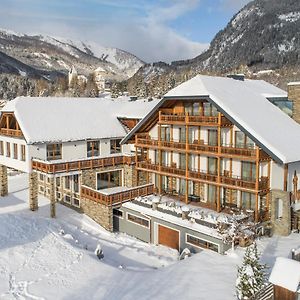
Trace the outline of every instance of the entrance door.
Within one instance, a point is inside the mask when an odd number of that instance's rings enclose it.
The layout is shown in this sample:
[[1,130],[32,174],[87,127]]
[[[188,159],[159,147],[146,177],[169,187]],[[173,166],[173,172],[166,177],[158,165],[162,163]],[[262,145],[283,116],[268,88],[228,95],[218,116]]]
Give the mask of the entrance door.
[[177,231],[161,225],[158,225],[158,243],[174,249],[179,250],[179,232]]

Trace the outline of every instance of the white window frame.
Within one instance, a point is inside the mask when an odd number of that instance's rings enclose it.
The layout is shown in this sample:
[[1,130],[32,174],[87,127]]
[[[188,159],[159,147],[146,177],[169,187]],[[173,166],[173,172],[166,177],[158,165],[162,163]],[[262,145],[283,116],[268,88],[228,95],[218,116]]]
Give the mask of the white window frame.
[[[141,227],[143,228],[150,229],[150,220],[151,220],[150,218],[148,219],[141,217],[135,214],[130,212],[126,212],[126,220],[131,223]],[[148,221],[148,226],[145,226],[132,221],[128,219],[128,214],[129,214],[138,218],[142,219],[146,221]]]
[[[72,200],[70,195],[64,195],[63,200],[63,202],[70,204],[72,204]],[[70,202],[66,201],[66,197],[69,197],[70,201],[68,201]]]
[[[78,208],[80,208],[80,203],[80,199],[76,197],[72,197],[72,205]],[[78,200],[79,204],[79,205],[75,204],[74,200]]]
[[210,241],[204,238],[201,238],[192,234],[188,233],[185,233],[185,243],[192,246],[203,250],[204,249],[205,251],[205,249],[209,250],[214,251],[212,250],[211,249],[198,246],[187,241],[187,237],[188,235],[192,237],[206,242],[214,245],[218,247],[218,253],[220,253],[220,245]]

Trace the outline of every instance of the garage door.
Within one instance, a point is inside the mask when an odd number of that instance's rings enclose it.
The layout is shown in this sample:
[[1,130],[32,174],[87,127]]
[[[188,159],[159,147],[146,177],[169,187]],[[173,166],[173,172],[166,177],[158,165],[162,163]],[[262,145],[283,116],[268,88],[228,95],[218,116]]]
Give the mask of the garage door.
[[174,249],[179,250],[179,232],[177,231],[161,225],[158,225],[158,243],[169,247]]

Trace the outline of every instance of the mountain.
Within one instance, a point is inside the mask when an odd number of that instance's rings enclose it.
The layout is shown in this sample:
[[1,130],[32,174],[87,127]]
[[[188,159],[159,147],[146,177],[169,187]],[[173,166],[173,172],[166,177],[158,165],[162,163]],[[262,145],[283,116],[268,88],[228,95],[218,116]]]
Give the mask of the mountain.
[[[242,72],[250,78],[262,78],[282,88],[286,88],[286,83],[291,80],[299,80],[300,76],[299,66],[300,62],[300,0],[256,0],[250,2],[235,15],[229,22],[226,27],[217,34],[212,41],[208,50],[193,59],[173,62],[169,65],[165,65],[158,69],[157,64],[145,65],[130,79],[120,85],[116,84],[115,89],[125,88],[132,94],[144,96],[157,96],[165,93],[170,89],[198,73],[218,75],[224,75],[231,72]],[[149,72],[152,76],[149,81]]]
[[112,80],[123,80],[128,78],[134,74],[144,63],[135,56],[125,51],[114,48],[109,48],[100,46],[95,43],[87,43],[40,35],[33,36],[21,34],[6,30],[0,30],[0,51],[2,51],[0,72],[14,74],[18,73],[23,76],[36,77],[43,76],[47,78],[55,73],[60,74],[66,74],[74,66],[79,74],[88,75],[99,67],[108,72]]

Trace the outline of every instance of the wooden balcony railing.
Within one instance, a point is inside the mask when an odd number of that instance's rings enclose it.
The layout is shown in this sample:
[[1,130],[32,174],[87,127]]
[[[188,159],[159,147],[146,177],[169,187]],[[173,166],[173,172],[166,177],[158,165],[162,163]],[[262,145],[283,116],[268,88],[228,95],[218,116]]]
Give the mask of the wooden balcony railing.
[[81,189],[81,198],[85,198],[92,201],[108,206],[112,206],[117,204],[121,204],[128,201],[135,199],[136,197],[145,196],[153,194],[154,190],[154,188],[153,184],[146,184],[148,185],[144,185],[131,188],[127,189],[123,191],[110,194],[105,194],[100,192],[102,191],[96,190],[86,186],[82,186]]
[[[182,178],[186,178],[186,174],[189,180],[197,180],[209,183],[217,183],[221,185],[227,186],[230,188],[240,188],[246,190],[256,190],[256,181],[251,179],[244,179],[238,176],[220,175],[220,180],[218,183],[218,175],[216,174],[208,173],[204,171],[188,170],[187,175],[185,169],[173,167],[174,166],[160,166],[157,164],[153,164],[150,162],[140,162],[136,165],[138,169],[142,169],[148,171],[153,171],[158,173],[165,174],[171,176],[177,176]],[[262,177],[259,179],[258,190],[267,190],[269,187],[269,181],[267,177]]]
[[[187,124],[194,125],[213,126],[217,126],[219,125],[219,121],[218,116],[198,116],[186,115],[166,114],[160,114],[159,121],[160,123],[169,124]],[[229,126],[233,124],[224,116],[221,116],[221,126]]]
[[60,173],[64,172],[77,171],[86,169],[90,169],[102,167],[106,167],[124,164],[131,164],[135,162],[135,156],[114,156],[106,158],[94,158],[96,159],[91,158],[84,160],[73,161],[67,162],[61,162],[43,161],[32,159],[32,170],[38,171],[50,174]]
[[[185,151],[186,149],[191,152],[202,153],[200,152],[210,153],[224,157],[238,157],[247,158],[252,160],[256,160],[256,149],[250,148],[238,148],[225,145],[219,147],[217,146],[209,145],[204,143],[200,143],[196,140],[193,141],[193,143],[189,143],[187,146],[185,142],[175,141],[160,141],[152,139],[148,136],[144,136],[143,138],[138,137],[136,141],[136,146],[140,147],[155,148],[167,148],[173,151]],[[259,160],[268,160],[269,156],[262,150],[260,148],[259,153]]]
[[21,130],[14,129],[10,129],[2,128],[0,130],[0,134],[2,135],[9,136],[18,137],[22,137],[23,135]]

